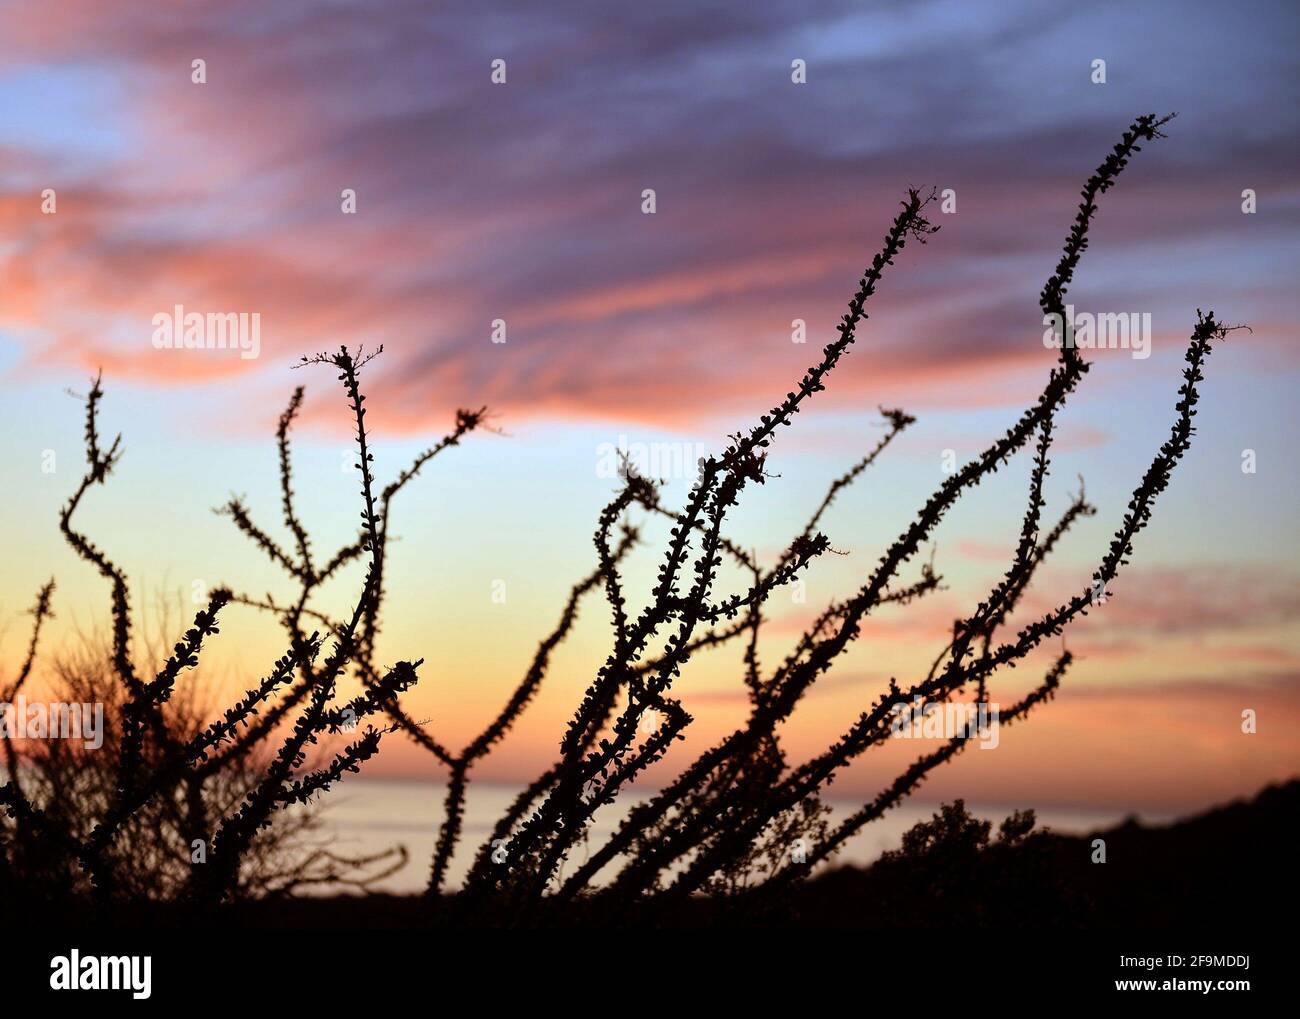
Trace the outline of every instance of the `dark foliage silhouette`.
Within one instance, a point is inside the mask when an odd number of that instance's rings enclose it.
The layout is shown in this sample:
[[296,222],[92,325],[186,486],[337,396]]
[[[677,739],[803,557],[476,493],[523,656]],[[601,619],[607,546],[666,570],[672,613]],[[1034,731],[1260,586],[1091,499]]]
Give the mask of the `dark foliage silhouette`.
[[[382,489],[374,478],[361,375],[371,356],[345,350],[302,360],[336,369],[355,428],[362,504],[358,537],[326,557],[317,554],[296,508],[289,435],[304,393],[296,389],[276,429],[285,545],[258,524],[238,497],[220,509],[295,585],[285,601],[217,590],[154,679],[141,678],[130,653],[131,617],[126,580],[110,559],[71,526],[81,498],[108,475],[121,454],[120,439],[103,451],[96,426],[99,381],[87,397],[87,473],[61,516],[66,541],[110,583],[113,669],[123,692],[116,786],[101,819],[87,835],[70,838],[43,806],[24,795],[13,768],[3,791],[11,866],[23,846],[55,842],[81,861],[101,902],[112,902],[123,884],[113,864],[115,844],[130,821],[159,798],[190,802],[217,768],[234,763],[255,776],[236,804],[216,816],[195,811],[191,829],[212,832],[210,860],[192,873],[185,895],[206,906],[231,898],[251,845],[294,804],[301,804],[374,756],[384,735],[398,731],[422,746],[448,774],[445,813],[430,869],[425,915],[451,921],[526,924],[556,919],[568,911],[653,922],[679,913],[697,892],[761,913],[969,742],[956,736],[921,757],[861,808],[835,823],[820,797],[849,764],[887,741],[896,709],[918,700],[989,706],[991,685],[1105,597],[1191,441],[1205,358],[1231,328],[1197,311],[1169,437],[1155,454],[1087,587],[1013,633],[1002,633],[1037,570],[1076,521],[1097,512],[1081,490],[1053,521],[1043,520],[1056,416],[1090,368],[1077,348],[1065,342],[1037,398],[996,441],[944,480],[852,594],[828,604],[781,662],[765,667],[759,657],[767,601],[832,548],[819,525],[837,494],[858,480],[914,418],[898,410],[882,411],[887,429],[878,444],[837,481],[773,565],[765,566],[726,536],[727,516],[747,491],[772,479],[765,462],[778,435],[819,392],[855,343],[870,299],[909,242],[923,243],[938,230],[926,216],[934,196],[910,189],[821,358],[779,403],[702,464],[683,508],[664,506],[661,485],[625,465],[621,485],[598,519],[593,570],[579,580],[514,691],[494,719],[462,749],[452,750],[401,705],[421,662],[377,666],[391,516],[396,497],[434,458],[486,424],[486,409],[457,411],[453,428]],[[942,579],[922,556],[936,529],[960,498],[1032,444],[1029,485],[1015,553],[1001,578],[964,619],[925,675],[890,685],[823,750],[795,766],[788,761],[781,734],[805,696],[859,637],[864,619],[885,605],[907,605],[938,589]],[[583,599],[599,589],[610,607],[612,644],[562,735],[556,760],[522,792],[475,851],[463,889],[444,895],[450,864],[460,844],[470,773],[516,725],[545,680],[553,653],[572,631]],[[262,681],[208,727],[182,737],[165,723],[164,708],[231,604],[272,613],[283,627],[289,648]],[[680,743],[693,720],[673,689],[695,655],[737,641],[743,643],[747,715],[735,730],[682,766],[667,786],[629,811],[604,843],[591,845],[592,820]],[[1031,816],[1009,818],[996,842],[958,804],[910,835],[902,851],[880,865],[932,874],[942,889],[951,858],[995,869],[1013,846],[1021,858],[1037,843]],[[1136,119],[1086,183],[1059,261],[1039,296],[1042,312],[1060,316],[1100,198],[1170,118]],[[624,561],[646,541],[634,516],[671,523],[655,582],[649,591],[628,590]],[[1032,691],[1000,710],[999,723],[1015,725],[1055,693],[1074,660],[1063,648]],[[321,585],[355,562],[364,565],[364,579],[346,618],[332,619],[315,606]],[[303,766],[319,741],[384,715],[318,766]],[[726,562],[747,579],[735,593],[720,592]],[[363,693],[344,701],[338,683],[350,672]],[[49,611],[49,587],[37,605],[37,630]]]
[[[65,674],[65,686],[81,700],[101,701],[118,723],[117,738],[98,750],[57,748],[38,752],[29,761],[42,796],[25,793],[22,763],[6,741],[8,776],[0,792],[7,819],[3,834],[6,901],[77,894],[77,882],[68,880],[68,862],[75,862],[89,879],[91,894],[102,911],[162,889],[198,908],[216,905],[253,885],[263,892],[284,892],[306,884],[348,883],[347,872],[385,859],[346,860],[323,849],[311,851],[270,875],[241,867],[251,858],[262,861],[286,830],[267,838],[273,817],[304,803],[375,753],[383,730],[372,727],[316,769],[300,770],[323,734],[344,728],[342,710],[352,725],[413,684],[418,663],[401,663],[375,680],[367,696],[338,709],[329,707],[335,683],[354,646],[354,634],[368,607],[377,574],[373,556],[379,542],[372,526],[358,541],[354,557],[370,554],[371,562],[351,621],[335,632],[335,646],[319,668],[315,664],[324,643],[318,632],[295,634],[289,650],[260,682],[210,723],[198,723],[187,699],[177,711],[172,697],[183,673],[196,667],[204,642],[219,632],[218,617],[233,599],[227,589],[215,590],[152,680],[140,678],[133,651],[130,595],[125,575],[106,554],[73,527],[76,512],[90,487],[104,483],[122,454],[120,435],[105,452],[99,439],[98,408],[104,393],[97,377],[86,399],[86,473],[60,516],[60,528],[69,545],[109,581],[112,625],[110,663],[117,684],[106,687],[96,669]],[[164,875],[172,868],[153,869],[131,847],[152,834],[155,846],[168,844],[152,827],[171,810],[183,811],[171,832],[189,860],[197,841],[202,849],[178,890]],[[356,417],[365,503],[372,505],[361,399],[355,390],[357,364],[344,351],[325,359],[340,370]],[[50,614],[51,583],[40,592],[28,656],[7,694],[14,695],[30,677],[42,626]],[[279,749],[263,757],[262,750],[277,739],[277,722],[306,700]],[[72,791],[60,777],[91,775],[89,787]],[[288,831],[302,830],[302,817],[288,822]],[[262,705],[279,696],[272,710],[262,713]]]

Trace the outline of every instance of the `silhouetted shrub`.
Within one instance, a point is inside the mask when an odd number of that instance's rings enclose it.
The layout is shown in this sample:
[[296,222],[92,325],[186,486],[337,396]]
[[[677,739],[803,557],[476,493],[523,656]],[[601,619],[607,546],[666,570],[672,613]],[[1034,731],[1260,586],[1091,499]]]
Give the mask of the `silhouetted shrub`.
[[[760,910],[778,908],[781,894],[968,745],[960,734],[923,755],[863,807],[835,823],[819,797],[848,765],[887,740],[898,709],[918,701],[990,706],[989,686],[1088,611],[1119,572],[1191,439],[1204,361],[1229,328],[1197,311],[1170,433],[1136,487],[1122,521],[1085,588],[1006,638],[1001,633],[1041,564],[1076,520],[1096,512],[1081,491],[1050,524],[1043,519],[1056,416],[1090,368],[1076,348],[1065,342],[1038,396],[1000,437],[938,486],[852,595],[830,602],[780,663],[764,668],[759,654],[767,601],[832,548],[818,524],[839,491],[857,481],[914,418],[898,410],[882,411],[888,431],[874,448],[837,481],[776,563],[766,566],[726,536],[727,516],[750,487],[767,484],[769,449],[850,351],[878,286],[910,241],[924,243],[937,229],[926,216],[933,197],[911,189],[852,297],[834,340],[788,394],[717,456],[706,457],[683,508],[664,506],[660,484],[629,469],[597,522],[595,566],[579,579],[514,692],[491,723],[459,751],[448,747],[402,708],[400,694],[414,684],[419,661],[384,670],[376,666],[391,515],[395,499],[432,459],[486,424],[486,410],[458,411],[452,429],[381,490],[373,476],[360,373],[370,358],[345,350],[302,360],[336,368],[356,430],[362,502],[359,536],[327,556],[317,555],[295,508],[289,434],[303,397],[296,389],[277,429],[283,517],[292,544],[282,545],[234,498],[221,510],[296,586],[286,601],[218,590],[153,681],[138,677],[130,653],[131,616],[125,579],[110,560],[71,526],[86,489],[103,482],[120,455],[120,441],[103,451],[97,433],[98,380],[87,399],[87,475],[60,518],[68,543],[110,583],[114,671],[123,692],[116,786],[93,830],[73,837],[12,781],[0,791],[13,827],[5,836],[9,847],[62,840],[90,875],[101,902],[129,893],[112,864],[118,840],[156,797],[176,797],[210,777],[214,762],[251,765],[255,748],[268,748],[240,802],[206,820],[214,833],[209,864],[192,870],[186,893],[203,905],[229,898],[251,845],[290,805],[304,802],[376,753],[383,734],[401,730],[447,770],[446,809],[427,884],[429,915],[465,921],[529,924],[576,913],[656,921],[681,915],[697,892]],[[1032,467],[1017,547],[1002,577],[954,630],[926,675],[887,688],[821,752],[796,766],[787,761],[780,734],[809,690],[860,637],[863,620],[885,605],[906,605],[938,589],[942,580],[928,560],[904,576],[958,500],[1032,443]],[[529,785],[479,846],[463,890],[450,899],[441,893],[460,838],[470,773],[517,723],[546,677],[552,653],[570,635],[583,597],[599,589],[612,615],[612,645],[564,731],[555,763]],[[958,804],[915,830],[881,869],[926,881],[933,901],[978,925],[1018,898],[1005,861],[1022,866],[1040,844],[1029,815],[1012,816],[997,841]],[[283,626],[289,649],[269,675],[207,729],[187,737],[169,735],[162,711],[224,609],[233,603],[272,613]],[[747,715],[734,731],[686,764],[668,786],[630,811],[605,843],[590,845],[593,818],[669,753],[693,721],[672,688],[694,656],[735,641],[743,642]],[[1039,296],[1043,314],[1060,316],[1100,198],[1169,118],[1140,116],[1086,183],[1060,259]],[[630,592],[621,572],[627,557],[644,540],[633,513],[672,524],[652,589]],[[348,617],[334,620],[314,606],[321,585],[353,561],[366,564],[365,580]],[[1074,659],[1064,648],[1032,691],[1000,711],[999,724],[1016,724],[1053,695]],[[391,724],[368,730],[317,769],[303,767],[319,738],[381,713]],[[739,591],[718,592],[724,561],[747,578]],[[337,682],[350,669],[364,693],[343,702]],[[323,638],[309,624],[333,635],[334,647],[321,663]],[[566,868],[580,845],[587,855]]]

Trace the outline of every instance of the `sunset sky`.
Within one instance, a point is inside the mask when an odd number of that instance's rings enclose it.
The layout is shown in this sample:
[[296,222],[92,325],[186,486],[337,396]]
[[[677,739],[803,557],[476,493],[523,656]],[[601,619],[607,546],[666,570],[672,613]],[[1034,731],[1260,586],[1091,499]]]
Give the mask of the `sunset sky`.
[[[81,394],[102,366],[104,433],[122,432],[126,455],[109,484],[88,494],[80,524],[128,573],[145,623],[172,605],[172,641],[195,584],[287,598],[291,586],[213,508],[243,493],[260,524],[282,539],[273,428],[295,384],[308,387],[294,452],[301,513],[324,551],[352,536],[360,509],[346,404],[332,370],[290,367],[304,354],[360,343],[385,348],[366,375],[377,473],[386,481],[452,424],[456,408],[488,405],[500,434],[476,434],[432,463],[396,503],[382,660],[425,658],[409,711],[453,747],[473,738],[517,684],[573,583],[596,566],[591,534],[616,482],[598,471],[602,443],[678,443],[713,451],[781,399],[817,358],[909,186],[954,190],[957,210],[888,270],[853,351],[771,452],[768,483],[746,495],[729,535],[772,563],[821,500],[825,487],[880,438],[878,406],[901,407],[919,418],[821,524],[837,551],[808,574],[806,604],[778,593],[761,659],[770,665],[827,602],[854,589],[944,476],[945,450],[963,462],[1004,432],[1041,387],[1052,364],[1038,304],[1088,175],[1138,113],[1179,113],[1105,197],[1070,298],[1077,311],[1150,313],[1152,356],[1105,350],[1060,418],[1046,514],[1054,520],[1083,479],[1099,514],[1079,525],[1039,576],[1018,620],[1043,613],[1085,586],[1171,421],[1197,307],[1243,325],[1210,358],[1194,444],[1106,603],[1067,636],[1079,659],[1057,700],[1004,734],[997,751],[968,751],[924,786],[925,797],[1160,812],[1198,810],[1300,772],[1300,559],[1296,552],[1300,113],[1297,15],[1291,3],[807,3],[504,4],[7,1],[0,8],[0,512],[9,546],[0,563],[0,670],[11,677],[28,635],[24,612],[49,576],[59,582],[48,657],[107,624],[106,583],[62,544],[56,517],[83,469]],[[792,755],[816,753],[863,711],[892,676],[912,683],[1008,564],[1023,511],[1029,458],[1023,453],[944,521],[934,560],[948,587],[907,610],[882,611],[786,729]],[[474,774],[508,783],[528,780],[551,761],[563,726],[609,647],[609,606],[596,594],[519,729]],[[697,720],[669,769],[734,725],[744,705],[739,646],[698,658],[674,690]],[[180,304],[188,310],[261,314],[261,354],[154,349],[152,318]],[[242,691],[284,650],[273,622],[243,608],[229,610],[200,681]],[[835,785],[836,794],[871,796],[918,748],[892,746]],[[435,777],[433,760],[397,734],[368,770],[379,776]],[[634,605],[650,585],[665,531],[656,525],[627,573]],[[328,587],[320,607],[341,615],[360,586],[357,570]],[[1043,654],[993,691],[1005,704],[1036,681]],[[689,479],[676,477],[664,496],[680,504]],[[1239,731],[1247,707],[1260,717],[1256,736]],[[791,342],[792,320],[807,321],[807,344]],[[794,59],[806,61],[807,84],[790,81]]]

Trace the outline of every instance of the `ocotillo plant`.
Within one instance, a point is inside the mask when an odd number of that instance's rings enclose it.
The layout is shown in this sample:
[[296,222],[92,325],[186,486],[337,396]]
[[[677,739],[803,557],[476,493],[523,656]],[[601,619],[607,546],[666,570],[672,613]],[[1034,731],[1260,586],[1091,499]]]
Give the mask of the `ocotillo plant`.
[[[594,566],[576,584],[514,691],[493,720],[463,748],[454,751],[402,706],[400,695],[414,684],[419,662],[377,667],[393,500],[434,458],[486,424],[486,409],[457,411],[452,429],[382,489],[374,479],[360,374],[371,358],[345,350],[302,360],[337,369],[355,427],[362,501],[359,535],[327,557],[317,556],[297,508],[289,436],[304,394],[295,389],[276,431],[285,543],[278,542],[236,497],[220,509],[295,585],[288,600],[217,591],[153,681],[140,679],[132,659],[129,594],[122,571],[71,526],[86,489],[103,481],[121,454],[118,441],[104,452],[96,429],[97,381],[86,404],[88,473],[61,517],[67,542],[111,584],[112,669],[124,696],[119,715],[120,749],[110,804],[89,835],[72,839],[21,790],[17,768],[0,792],[11,820],[4,865],[13,865],[15,838],[52,845],[80,860],[102,901],[111,902],[123,884],[113,854],[119,835],[148,803],[169,799],[189,806],[191,829],[213,833],[209,862],[195,871],[186,892],[201,903],[217,903],[236,890],[242,860],[288,805],[306,800],[376,753],[382,733],[398,729],[425,749],[448,774],[444,814],[430,867],[427,908],[438,915],[525,923],[555,917],[568,908],[663,917],[700,891],[725,901],[766,902],[828,858],[969,743],[958,734],[916,760],[874,797],[834,825],[820,797],[849,764],[885,743],[899,714],[918,702],[990,708],[990,686],[1105,597],[1191,440],[1204,361],[1229,328],[1198,310],[1170,436],[1156,453],[1088,587],[1007,637],[1002,634],[1037,571],[1078,519],[1097,513],[1081,489],[1054,521],[1043,521],[1056,418],[1090,367],[1067,336],[1038,396],[996,441],[946,479],[922,505],[854,592],[827,605],[779,662],[765,669],[760,655],[769,599],[832,548],[820,525],[836,495],[859,480],[914,418],[899,410],[881,410],[887,429],[878,444],[836,481],[776,562],[767,567],[727,534],[728,515],[752,486],[768,484],[767,458],[780,433],[820,391],[855,344],[870,300],[910,241],[923,243],[938,230],[926,216],[933,195],[910,189],[821,358],[786,396],[716,456],[706,458],[681,510],[664,505],[661,486],[626,465],[622,483],[596,522]],[[1002,577],[962,619],[926,673],[904,683],[895,678],[827,748],[795,766],[788,761],[781,735],[810,690],[861,637],[863,621],[886,605],[905,606],[938,589],[943,581],[923,552],[957,501],[1027,447],[1032,449],[1028,491],[1016,548]],[[471,772],[519,722],[545,680],[556,648],[572,633],[584,596],[601,589],[610,608],[612,644],[560,739],[558,758],[519,795],[476,850],[464,887],[449,901],[443,890],[459,843]],[[162,711],[231,603],[275,614],[290,647],[268,676],[212,725],[182,740],[170,735]],[[673,690],[696,654],[742,641],[747,713],[736,729],[680,767],[666,786],[626,813],[608,840],[591,847],[592,820],[680,743],[693,719]],[[1086,183],[1060,259],[1039,296],[1043,314],[1060,316],[1102,195],[1170,118],[1136,119]],[[623,576],[627,558],[644,540],[633,514],[671,522],[654,585],[634,595]],[[220,766],[252,762],[259,748],[268,748],[238,802],[214,815],[199,793]],[[358,561],[367,569],[349,617],[335,620],[316,607],[321,584]],[[1074,659],[1064,647],[1032,690],[999,711],[999,724],[1017,723],[1054,694]],[[304,765],[319,738],[379,713],[389,718],[316,769]],[[720,593],[721,565],[729,559],[747,579],[740,592]],[[48,587],[38,602],[31,653],[17,680],[24,683],[50,603]],[[361,683],[362,694],[343,701],[338,681],[349,669]],[[309,623],[333,635],[334,649],[318,664],[324,639]],[[566,867],[579,844],[588,845],[585,859]]]

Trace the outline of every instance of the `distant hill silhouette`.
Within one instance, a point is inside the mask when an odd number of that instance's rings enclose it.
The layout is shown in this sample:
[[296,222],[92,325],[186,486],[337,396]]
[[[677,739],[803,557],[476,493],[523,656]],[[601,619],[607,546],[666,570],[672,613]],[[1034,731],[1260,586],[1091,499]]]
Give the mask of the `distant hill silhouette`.
[[[1145,826],[1132,819],[1112,829],[1080,837],[1038,832],[1004,847],[996,842],[977,850],[956,840],[926,852],[891,854],[868,868],[841,867],[816,877],[804,887],[795,904],[795,922],[811,925],[893,927],[1238,927],[1294,918],[1297,903],[1293,837],[1300,810],[1300,779],[1267,787],[1249,802],[1236,802],[1166,826]],[[1106,863],[1091,863],[1094,838],[1105,841]]]

